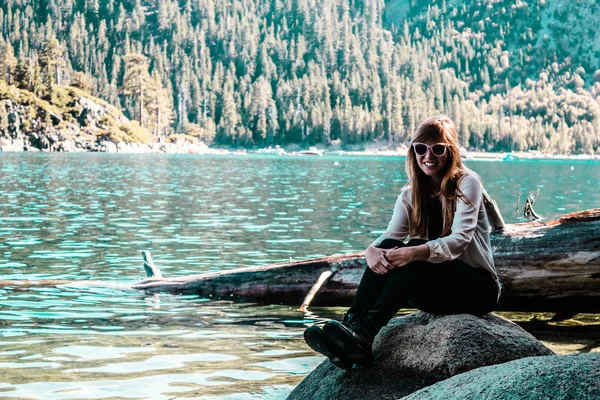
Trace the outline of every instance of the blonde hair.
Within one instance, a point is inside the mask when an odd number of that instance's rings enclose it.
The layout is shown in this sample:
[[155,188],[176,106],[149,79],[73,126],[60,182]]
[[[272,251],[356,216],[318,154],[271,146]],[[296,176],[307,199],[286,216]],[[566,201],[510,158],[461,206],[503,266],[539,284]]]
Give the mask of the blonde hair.
[[429,197],[436,194],[430,183],[430,179],[419,167],[412,143],[417,142],[424,142],[428,141],[447,144],[448,159],[444,168],[441,186],[441,199],[443,223],[441,236],[446,236],[450,234],[454,217],[456,201],[459,197],[462,201],[469,202],[458,188],[459,183],[466,172],[461,160],[456,128],[451,119],[444,115],[438,115],[427,119],[420,124],[415,131],[409,148],[406,163],[406,170],[409,180],[407,186],[412,186],[412,196],[411,235],[426,236],[428,229],[428,220],[426,204]]

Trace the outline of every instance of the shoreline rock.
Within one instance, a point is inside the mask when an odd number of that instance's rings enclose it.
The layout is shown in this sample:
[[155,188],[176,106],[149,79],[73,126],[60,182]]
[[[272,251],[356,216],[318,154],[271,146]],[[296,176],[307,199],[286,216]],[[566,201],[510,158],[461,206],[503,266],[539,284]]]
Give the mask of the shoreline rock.
[[197,144],[188,142],[184,143],[168,143],[168,142],[148,144],[138,143],[127,143],[123,142],[117,143],[107,140],[103,140],[98,143],[92,142],[87,142],[83,143],[75,140],[71,140],[55,141],[56,144],[54,149],[44,148],[41,149],[31,145],[20,139],[9,139],[0,137],[0,152],[90,152],[113,153],[136,154],[158,154],[162,153],[173,154],[214,154],[218,155],[229,154],[246,154],[246,151],[232,151],[225,149],[215,148],[211,148],[201,142]]
[[571,355],[535,357],[529,357],[497,365],[484,367],[455,376],[422,389],[403,398],[403,400],[444,400],[460,396],[461,399],[555,399],[600,399],[600,353],[588,353]]
[[531,335],[512,322],[493,314],[486,314],[482,318],[466,314],[441,316],[418,312],[407,316],[393,319],[376,338],[374,345],[374,361],[371,367],[356,367],[349,371],[342,371],[326,360],[321,364],[298,385],[289,396],[289,400],[344,399],[397,399],[455,375],[486,366],[503,363],[525,357],[553,355],[554,353]]

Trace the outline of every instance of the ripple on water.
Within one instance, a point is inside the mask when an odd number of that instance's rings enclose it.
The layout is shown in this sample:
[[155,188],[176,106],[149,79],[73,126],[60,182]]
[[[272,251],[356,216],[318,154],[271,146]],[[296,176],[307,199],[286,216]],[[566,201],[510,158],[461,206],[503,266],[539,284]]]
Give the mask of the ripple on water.
[[255,371],[226,370],[203,374],[199,373],[187,374],[164,374],[130,379],[82,381],[74,382],[38,382],[13,385],[1,383],[2,395],[6,398],[29,398],[34,397],[49,400],[76,399],[98,399],[113,397],[117,394],[121,398],[150,398],[158,400],[166,400],[174,398],[172,393],[181,393],[190,391],[198,387],[229,385],[235,384],[230,380],[249,381],[265,381],[275,376],[273,373]]
[[323,362],[325,358],[321,356],[312,356],[310,357],[299,357],[273,361],[268,361],[249,364],[251,366],[257,366],[269,369],[279,373],[283,373],[291,375],[307,375],[316,368],[319,364]]
[[130,374],[138,372],[145,372],[159,370],[179,368],[185,367],[189,363],[199,362],[203,363],[224,362],[238,360],[239,357],[223,354],[209,353],[199,354],[172,354],[155,356],[143,361],[137,362],[112,363],[101,367],[87,368],[72,370],[65,372],[98,372],[114,374]]
[[62,251],[40,250],[34,250],[28,258],[35,259],[54,259],[69,260],[75,258],[85,258],[95,256],[92,252],[88,250],[68,251]]
[[128,354],[132,353],[151,352],[157,350],[152,347],[112,347],[90,346],[66,346],[64,347],[59,347],[53,350],[54,353],[68,355],[79,358],[74,361],[83,361],[96,360],[120,358],[126,357]]

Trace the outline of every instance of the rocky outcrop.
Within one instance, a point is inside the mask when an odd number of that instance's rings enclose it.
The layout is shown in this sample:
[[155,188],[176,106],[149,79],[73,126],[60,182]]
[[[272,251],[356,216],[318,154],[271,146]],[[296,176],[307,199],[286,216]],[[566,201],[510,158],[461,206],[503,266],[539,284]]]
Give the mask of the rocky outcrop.
[[[62,98],[69,98],[61,108],[37,97],[32,93],[13,87],[8,87],[0,82],[0,151],[50,151],[71,152],[94,151],[116,153],[181,153],[226,154],[231,152],[226,150],[212,149],[201,142],[179,138],[173,142],[154,142],[150,136],[144,137],[144,130],[136,122],[130,121],[118,110],[99,99],[84,96],[82,91],[69,87],[54,87],[62,93]],[[137,129],[136,136],[127,135]]]
[[600,399],[600,353],[589,353],[573,355],[541,357],[530,357],[501,364],[477,369],[451,378],[420,390],[402,399],[404,400],[444,400],[455,398],[479,400],[484,399],[506,400],[511,399]]
[[0,100],[0,135],[3,139],[2,150],[7,151],[34,151],[32,150],[75,152],[84,151],[97,151],[97,138],[102,126],[100,118],[108,113],[107,107],[95,103],[91,100],[83,97],[73,101],[72,105],[65,108],[60,115],[57,107],[34,97],[31,93],[21,98],[15,95],[15,99],[8,98]]
[[493,314],[487,314],[481,318],[466,314],[441,316],[419,312],[395,319],[377,335],[374,345],[374,359],[372,367],[357,367],[347,372],[336,368],[327,359],[302,381],[287,398],[294,399],[397,399],[452,376],[485,366],[503,363],[525,357],[552,355],[552,352],[531,335],[512,322]]
[[108,108],[99,104],[98,104],[92,100],[85,97],[80,97],[77,101],[81,108],[81,110],[77,116],[77,120],[80,125],[88,127],[95,129],[99,128],[101,124],[100,122],[102,117],[108,114]]

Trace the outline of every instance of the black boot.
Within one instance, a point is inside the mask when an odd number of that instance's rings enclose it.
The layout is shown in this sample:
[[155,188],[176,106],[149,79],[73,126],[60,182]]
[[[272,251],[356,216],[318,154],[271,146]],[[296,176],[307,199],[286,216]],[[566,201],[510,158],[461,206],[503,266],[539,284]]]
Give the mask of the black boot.
[[345,315],[343,322],[334,321],[330,321],[326,323],[323,329],[326,336],[339,348],[343,350],[348,358],[352,360],[357,364],[363,366],[372,364],[372,344],[375,337],[381,328],[376,321],[377,311],[371,310],[357,318],[355,315]]
[[341,369],[346,370],[352,369],[354,362],[347,357],[344,351],[335,345],[324,333],[322,328],[317,326],[310,326],[304,332],[304,339],[311,349],[326,356],[332,364]]

